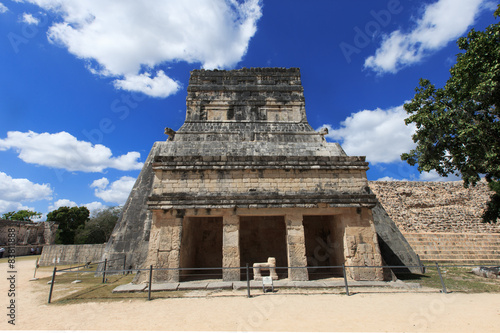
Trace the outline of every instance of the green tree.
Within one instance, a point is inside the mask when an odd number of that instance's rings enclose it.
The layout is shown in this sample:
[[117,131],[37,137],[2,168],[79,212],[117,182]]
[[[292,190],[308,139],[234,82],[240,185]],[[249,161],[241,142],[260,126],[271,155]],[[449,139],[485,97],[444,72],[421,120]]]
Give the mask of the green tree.
[[[464,186],[475,185],[483,174],[491,187],[496,193],[488,205],[488,209],[482,218],[486,221],[496,221],[500,213],[500,188],[499,184],[500,176],[500,117],[498,107],[500,103],[500,23],[494,23],[482,31],[471,30],[466,37],[459,38],[457,43],[462,53],[458,54],[456,63],[450,70],[451,76],[443,88],[436,88],[429,80],[421,79],[414,98],[403,106],[409,115],[405,122],[415,124],[417,129],[412,139],[418,145],[408,153],[402,154],[401,158],[411,165],[418,164],[419,172],[435,170],[440,176],[447,176],[451,174],[460,175],[464,181]],[[494,14],[496,18],[500,15],[500,4]]]
[[122,207],[108,207],[108,208],[101,210],[93,217],[89,221],[85,223],[85,227],[81,230],[77,230],[77,233],[75,237],[75,244],[96,244],[105,243],[109,238],[118,220],[122,210]]
[[29,210],[19,210],[18,212],[14,211],[2,214],[2,219],[8,220],[19,221],[23,221],[32,222],[33,217],[34,218],[40,218],[42,214],[38,212],[36,212]]
[[85,223],[88,219],[90,214],[88,209],[85,207],[61,207],[56,210],[52,211],[47,214],[47,221],[53,221],[59,223],[58,229],[56,233],[56,244],[75,244],[75,236],[78,229],[84,229]]

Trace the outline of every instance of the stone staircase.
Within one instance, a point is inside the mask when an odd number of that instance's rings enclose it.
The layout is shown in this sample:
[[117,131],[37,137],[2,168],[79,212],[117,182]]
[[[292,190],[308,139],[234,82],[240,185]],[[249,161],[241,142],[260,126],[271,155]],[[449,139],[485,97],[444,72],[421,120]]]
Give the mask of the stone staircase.
[[500,264],[500,233],[480,233],[476,234],[446,233],[404,233],[403,234],[414,250],[420,257],[422,261],[465,263],[477,263]]

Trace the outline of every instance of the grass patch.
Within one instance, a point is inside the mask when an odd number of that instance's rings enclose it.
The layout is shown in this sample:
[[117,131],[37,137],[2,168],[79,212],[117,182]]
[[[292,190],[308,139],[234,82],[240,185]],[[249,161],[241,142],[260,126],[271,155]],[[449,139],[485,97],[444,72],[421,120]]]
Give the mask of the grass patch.
[[[471,293],[480,293],[491,292],[496,293],[500,292],[500,279],[491,279],[478,276],[471,272],[473,267],[440,267],[441,272],[447,291]],[[422,275],[417,275],[413,274],[407,278],[400,277],[402,281],[419,283],[424,287],[442,289],[441,281],[436,267],[432,265],[426,265],[426,273]]]
[[[134,299],[141,299],[146,301],[148,296],[148,292],[113,293],[112,290],[121,285],[131,283],[136,275],[106,275],[106,283],[102,283],[102,276],[95,276],[95,271],[90,272],[96,267],[91,266],[84,271],[61,272],[56,274],[55,283],[53,289],[51,304],[60,305],[93,302],[105,302],[120,301]],[[181,297],[185,295],[186,291],[164,291],[152,293],[152,298],[164,298]],[[46,288],[48,297],[50,286],[49,282],[53,277],[46,277],[38,280],[37,282],[42,288]],[[75,280],[82,281],[78,283],[73,283]]]
[[[23,261],[31,260],[36,261],[36,259],[40,258],[40,255],[28,255],[24,256],[15,256],[15,260],[16,262]],[[4,252],[4,257],[2,258],[0,258],[0,263],[6,263],[8,262],[8,258],[6,252]]]

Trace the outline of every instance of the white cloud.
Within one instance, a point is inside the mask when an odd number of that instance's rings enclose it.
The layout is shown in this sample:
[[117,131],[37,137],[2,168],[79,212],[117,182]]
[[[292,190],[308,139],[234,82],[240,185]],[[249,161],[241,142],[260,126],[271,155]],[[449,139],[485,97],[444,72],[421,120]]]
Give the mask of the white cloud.
[[22,22],[26,23],[30,25],[32,24],[34,25],[38,25],[39,21],[40,20],[36,18],[31,14],[27,13],[23,13],[22,20]]
[[450,175],[447,177],[442,177],[434,170],[429,171],[431,172],[424,172],[420,174],[419,179],[421,181],[456,181],[461,180],[461,177],[454,175]]
[[97,212],[107,207],[107,206],[103,204],[100,202],[95,201],[90,203],[85,204],[81,204],[79,205],[75,202],[68,199],[60,199],[58,200],[48,207],[48,212],[50,212],[56,210],[61,207],[80,207],[85,206],[89,211],[91,216]]
[[136,170],[142,168],[142,163],[138,162],[141,153],[135,152],[131,152],[114,158],[110,149],[100,144],[93,145],[89,142],[77,140],[74,136],[66,132],[61,132],[53,134],[47,133],[36,133],[32,131],[27,132],[9,131],[6,139],[0,139],[0,150],[12,149],[16,149],[19,154],[19,158],[28,163],[63,169],[70,171],[101,172],[105,169],[110,168],[121,170]]
[[368,57],[365,61],[365,68],[369,68],[380,74],[386,72],[395,73],[404,67],[421,61],[423,57],[444,47],[450,42],[455,40],[466,32],[469,26],[473,24],[476,17],[482,9],[491,7],[487,0],[440,0],[436,2],[428,5],[424,9],[423,16],[416,23],[416,27],[411,31],[407,33],[398,30],[384,36],[381,46],[377,49],[375,55]]
[[388,176],[383,177],[376,180],[378,181],[409,181],[406,179],[396,179],[392,177]]
[[127,75],[123,80],[115,80],[114,83],[115,87],[118,88],[129,91],[142,92],[150,96],[164,98],[174,93],[178,90],[179,86],[177,82],[166,76],[162,70],[160,70],[156,73],[156,77],[151,77],[151,73],[145,73],[137,75]]
[[103,177],[103,178],[96,180],[91,184],[91,187],[96,187],[97,189],[104,190],[107,186],[109,184],[109,180],[107,178]]
[[132,177],[125,176],[115,181],[109,186],[109,180],[104,177],[95,181],[89,186],[95,188],[95,195],[106,202],[115,203],[119,205],[123,205],[127,199],[135,183],[136,179]]
[[106,208],[107,206],[100,202],[94,201],[94,202],[83,204],[80,206],[85,206],[89,211],[90,212],[90,216],[93,216],[98,212]]
[[22,209],[33,209],[23,205],[22,202],[30,202],[42,200],[50,200],[53,191],[48,184],[36,184],[24,178],[13,178],[2,172],[0,172],[0,212],[16,211]]
[[58,209],[61,207],[77,207],[79,206],[75,202],[68,199],[59,199],[51,205],[49,205],[48,210],[50,212]]
[[388,163],[400,161],[400,155],[413,149],[415,145],[411,138],[412,134],[416,131],[414,124],[405,125],[404,119],[408,117],[402,106],[403,105],[385,110],[378,108],[375,110],[364,110],[352,114],[341,123],[341,128],[337,129],[333,129],[331,125],[327,124],[320,127],[326,127],[330,130],[326,137],[336,141],[341,141],[342,147],[348,155],[359,156],[366,156],[367,160],[372,164],[381,163]]
[[93,64],[90,68],[92,72],[116,79],[114,83],[117,88],[132,91],[139,91],[154,97],[164,97],[176,92],[180,87],[179,83],[165,75],[157,66],[182,61],[190,63],[200,63],[205,68],[222,68],[235,66],[246,53],[249,41],[256,32],[256,24],[262,14],[260,0],[185,0],[181,1],[87,0],[27,0],[46,10],[58,14],[61,18],[48,29],[48,37],[50,41],[66,47],[70,53],[82,59],[90,60]]
[[2,3],[0,3],[0,14],[3,13],[4,13],[8,11],[8,8]]

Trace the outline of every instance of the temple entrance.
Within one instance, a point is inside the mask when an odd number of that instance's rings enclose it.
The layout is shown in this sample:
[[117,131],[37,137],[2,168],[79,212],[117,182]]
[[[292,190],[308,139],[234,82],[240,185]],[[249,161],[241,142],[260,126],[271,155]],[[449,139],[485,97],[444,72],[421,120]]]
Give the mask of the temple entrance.
[[[240,263],[241,267],[245,267],[247,262],[251,268],[254,263],[262,263],[267,262],[269,256],[276,258],[276,267],[288,267],[287,260],[286,229],[285,220],[283,216],[240,216],[240,231],[239,235],[240,249]],[[277,273],[280,279],[286,278],[288,274],[286,269],[277,269]],[[241,275],[242,279],[246,279],[246,270],[242,268]],[[250,279],[253,279],[253,272],[250,268]],[[269,275],[269,272],[264,272],[263,275]]]
[[[341,268],[321,268],[321,266],[335,266],[342,265],[344,261],[343,230],[338,216],[328,215],[323,215],[319,216],[303,216],[303,221],[305,240],[306,253],[308,268],[309,279],[311,280],[332,277],[343,277],[343,272]],[[317,268],[312,268],[315,266],[320,266]]]
[[[223,217],[188,217],[184,219],[182,234],[180,258],[180,268],[213,268],[222,267],[222,257],[223,259],[222,249]],[[208,279],[222,279],[222,272],[220,269],[180,270],[180,281],[184,281]]]

